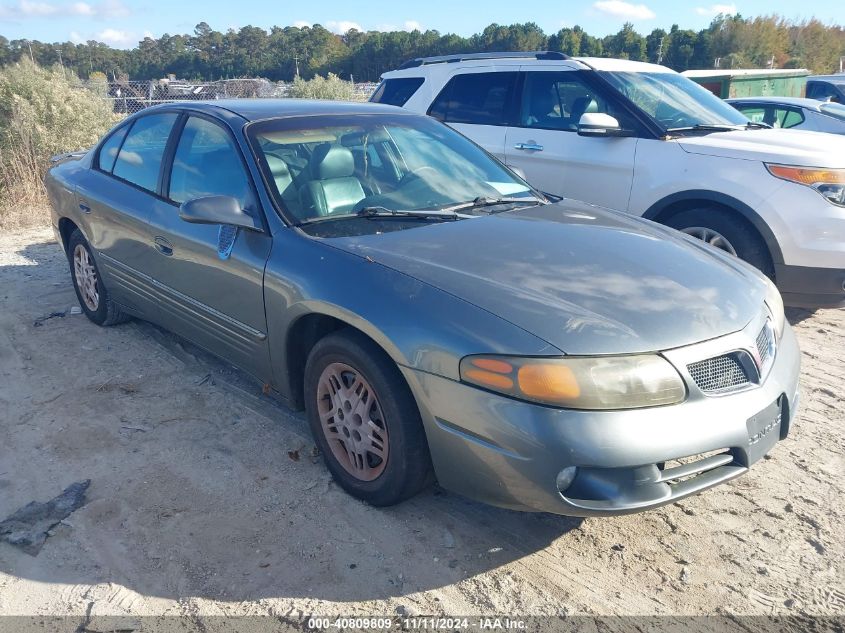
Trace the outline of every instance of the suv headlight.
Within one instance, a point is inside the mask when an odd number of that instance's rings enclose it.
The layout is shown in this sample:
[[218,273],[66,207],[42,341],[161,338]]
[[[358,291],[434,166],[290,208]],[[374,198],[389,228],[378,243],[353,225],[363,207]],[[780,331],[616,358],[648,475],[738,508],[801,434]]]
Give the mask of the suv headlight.
[[461,379],[465,382],[519,399],[565,408],[599,410],[627,409],[667,405],[682,402],[686,396],[685,384],[675,368],[661,356],[650,354],[627,356],[605,357],[521,358],[493,355],[468,356],[462,359],[460,365]]
[[768,171],[774,176],[778,178],[813,188],[830,202],[839,206],[845,206],[845,169],[810,168],[771,164],[766,164]]
[[773,318],[773,325],[778,341],[780,339],[784,329],[785,319],[785,314],[783,301],[779,291],[775,285],[770,279],[766,278],[767,287],[766,291],[765,302]]

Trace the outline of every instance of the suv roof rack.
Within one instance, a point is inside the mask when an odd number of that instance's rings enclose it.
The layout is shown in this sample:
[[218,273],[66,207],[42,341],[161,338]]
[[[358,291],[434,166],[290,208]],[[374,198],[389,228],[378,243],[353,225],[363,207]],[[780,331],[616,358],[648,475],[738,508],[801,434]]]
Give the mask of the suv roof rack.
[[492,52],[470,53],[414,58],[403,63],[399,68],[399,70],[440,63],[455,63],[463,61],[490,59],[523,58],[528,58],[540,60],[567,60],[572,58],[564,53],[553,51],[516,51],[514,52]]

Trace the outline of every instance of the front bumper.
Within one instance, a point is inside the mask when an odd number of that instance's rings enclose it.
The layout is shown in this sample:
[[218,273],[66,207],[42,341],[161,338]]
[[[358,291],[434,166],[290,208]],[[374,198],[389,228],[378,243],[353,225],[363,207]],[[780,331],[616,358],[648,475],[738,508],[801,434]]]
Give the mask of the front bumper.
[[794,307],[817,308],[824,308],[845,307],[845,265],[841,268],[821,268],[781,265],[775,264],[775,277],[785,304]]
[[[445,488],[490,504],[513,509],[539,511],[575,516],[599,516],[631,513],[669,503],[741,475],[778,440],[786,437],[797,408],[800,355],[794,334],[787,324],[769,373],[761,385],[725,396],[706,396],[691,385],[687,400],[679,405],[623,411],[573,411],[534,405],[500,396],[441,377],[407,368],[402,369],[419,403],[438,481]],[[773,421],[752,437],[751,424],[762,412],[780,410],[779,428]],[[574,482],[561,493],[556,482],[559,472],[573,466],[578,468]],[[725,343],[732,345],[740,333],[701,345],[715,348]],[[696,456],[691,463],[665,468],[665,462]],[[675,352],[683,359],[689,348],[683,348]]]
[[779,186],[772,186],[770,196],[756,205],[755,209],[774,234],[782,257],[774,257],[776,283],[787,306],[815,308],[844,306],[845,302],[845,208],[831,204],[815,191],[806,186],[782,181]]

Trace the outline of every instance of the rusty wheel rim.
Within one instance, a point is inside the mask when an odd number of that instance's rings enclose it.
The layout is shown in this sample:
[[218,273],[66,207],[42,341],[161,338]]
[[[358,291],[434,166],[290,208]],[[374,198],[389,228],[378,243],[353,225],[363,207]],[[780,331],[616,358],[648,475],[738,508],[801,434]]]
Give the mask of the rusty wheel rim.
[[317,393],[317,402],[322,431],[333,455],[347,473],[361,481],[371,481],[379,477],[386,467],[389,454],[389,442],[387,425],[375,392],[364,376],[356,369],[343,363],[331,363],[325,367],[319,379]]
[[81,243],[75,247],[73,257],[74,275],[84,303],[89,310],[93,312],[97,311],[99,304],[99,295],[97,287],[97,273],[90,255],[88,251]]

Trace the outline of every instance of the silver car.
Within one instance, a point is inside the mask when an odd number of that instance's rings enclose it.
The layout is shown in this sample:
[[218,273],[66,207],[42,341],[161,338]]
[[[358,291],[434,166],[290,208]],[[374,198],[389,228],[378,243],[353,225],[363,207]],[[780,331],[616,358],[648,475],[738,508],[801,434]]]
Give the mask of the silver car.
[[87,154],[60,159],[46,177],[57,237],[68,255],[71,277],[84,312],[96,325],[114,325],[131,316],[156,322],[245,370],[291,406],[305,408],[317,444],[335,480],[352,495],[376,505],[394,504],[412,495],[436,478],[444,488],[500,506],[581,516],[629,513],[668,503],[741,475],[787,435],[798,404],[799,352],[775,285],[747,264],[698,241],[645,220],[568,200],[552,203],[466,138],[432,119],[389,106],[298,101],[246,100],[163,105],[125,119]]
[[845,134],[845,105],[812,99],[785,97],[746,97],[725,100],[755,123],[762,123],[776,128],[793,129],[841,134]]

